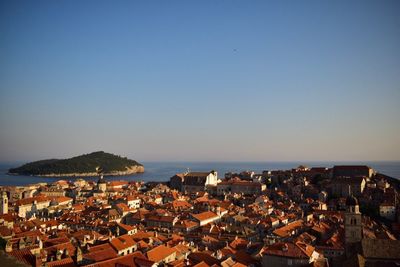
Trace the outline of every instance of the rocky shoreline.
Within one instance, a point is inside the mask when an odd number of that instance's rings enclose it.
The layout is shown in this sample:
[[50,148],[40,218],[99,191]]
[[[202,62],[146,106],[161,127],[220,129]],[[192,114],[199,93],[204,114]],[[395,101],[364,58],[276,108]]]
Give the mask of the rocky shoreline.
[[[123,176],[141,173],[144,173],[144,166],[141,166],[137,165],[139,166],[134,166],[126,167],[127,171],[117,171],[107,172],[102,175],[106,176]],[[60,173],[42,174],[33,175],[31,176],[44,177],[83,177],[98,176],[98,172],[91,172],[89,173],[66,173],[58,174]],[[13,173],[7,173],[10,175],[25,175],[27,174]]]

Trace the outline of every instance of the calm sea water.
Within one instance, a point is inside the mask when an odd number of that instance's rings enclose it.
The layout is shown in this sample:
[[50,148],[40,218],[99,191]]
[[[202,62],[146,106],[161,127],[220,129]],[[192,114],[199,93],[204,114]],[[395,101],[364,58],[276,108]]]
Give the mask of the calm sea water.
[[[219,177],[223,177],[224,173],[229,172],[239,172],[248,170],[258,172],[265,170],[282,170],[294,168],[302,164],[311,167],[331,167],[335,165],[367,165],[379,172],[395,178],[400,179],[400,162],[395,162],[390,162],[144,162],[145,169],[145,173],[141,174],[126,176],[119,176],[107,177],[107,180],[129,180],[146,181],[167,181],[172,176],[177,173],[183,172],[188,169],[192,171],[204,171],[217,170]],[[62,178],[47,178],[28,176],[21,176],[7,175],[6,173],[9,168],[16,167],[22,164],[0,164],[0,185],[24,185],[42,182],[53,182]],[[94,177],[87,177],[86,180],[98,180]],[[68,180],[73,180],[77,178],[65,178]]]

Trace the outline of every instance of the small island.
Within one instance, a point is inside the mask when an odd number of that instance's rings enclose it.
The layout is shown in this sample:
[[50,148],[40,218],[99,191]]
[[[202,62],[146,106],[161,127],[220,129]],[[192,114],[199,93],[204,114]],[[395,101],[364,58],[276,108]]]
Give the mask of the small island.
[[100,151],[78,156],[67,159],[50,159],[37,161],[25,164],[17,168],[11,168],[8,173],[14,175],[27,175],[49,177],[57,177],[96,176],[97,174],[96,168],[101,167],[105,176],[110,176],[129,175],[144,172],[144,166],[136,161],[123,157],[104,152],[105,151]]

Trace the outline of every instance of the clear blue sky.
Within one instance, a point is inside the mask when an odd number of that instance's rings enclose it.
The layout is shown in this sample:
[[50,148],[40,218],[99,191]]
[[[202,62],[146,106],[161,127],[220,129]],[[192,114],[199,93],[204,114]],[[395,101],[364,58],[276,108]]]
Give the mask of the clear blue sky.
[[101,150],[128,156],[141,161],[158,160],[221,161],[360,160],[400,160],[400,1],[394,1],[98,1],[10,1],[0,2],[0,161],[31,160],[56,157],[60,158]]

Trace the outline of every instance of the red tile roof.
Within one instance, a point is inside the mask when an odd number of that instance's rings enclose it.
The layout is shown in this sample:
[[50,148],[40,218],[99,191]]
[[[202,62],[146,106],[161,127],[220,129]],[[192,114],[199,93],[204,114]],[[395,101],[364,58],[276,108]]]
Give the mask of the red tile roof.
[[176,250],[172,248],[167,247],[164,245],[160,245],[147,252],[147,255],[148,259],[157,263],[161,262],[163,260],[169,256],[173,254],[176,254]]
[[133,247],[136,243],[132,238],[130,235],[126,234],[115,238],[110,241],[111,245],[118,251]]
[[192,216],[196,219],[200,221],[203,221],[211,219],[218,219],[219,217],[218,215],[213,212],[209,211],[207,211],[202,213],[196,214],[192,214]]
[[315,248],[306,244],[302,242],[297,242],[296,244],[290,243],[285,243],[279,242],[281,243],[276,243],[272,245],[268,246],[264,249],[263,254],[290,258],[304,258],[302,259],[310,258]]
[[33,204],[35,201],[39,203],[42,202],[50,201],[50,197],[49,199],[48,197],[43,195],[41,195],[37,196],[28,198],[21,199],[16,202],[16,206],[27,205]]
[[102,261],[110,259],[115,258],[118,256],[116,252],[108,242],[104,244],[92,247],[89,248],[89,252],[83,255],[83,258],[92,260],[96,262]]
[[298,220],[298,221],[293,222],[287,225],[277,229],[273,232],[274,234],[279,236],[280,237],[287,237],[291,235],[292,231],[296,230],[295,229],[303,227],[303,222],[302,220]]
[[52,197],[51,199],[52,201],[56,201],[57,203],[61,203],[69,201],[73,201],[73,199],[69,197],[63,196],[60,196],[56,197]]
[[140,252],[136,252],[123,256],[99,262],[92,264],[84,266],[87,267],[113,267],[117,266],[132,267],[139,267],[139,266],[136,262],[136,260],[147,260],[145,256]]
[[71,257],[68,257],[63,259],[50,262],[48,262],[47,261],[46,266],[51,267],[74,267],[78,266],[76,265]]
[[17,260],[31,266],[34,265],[35,261],[35,256],[31,253],[30,248],[26,248],[22,249],[18,249],[8,253],[10,255],[16,259]]

